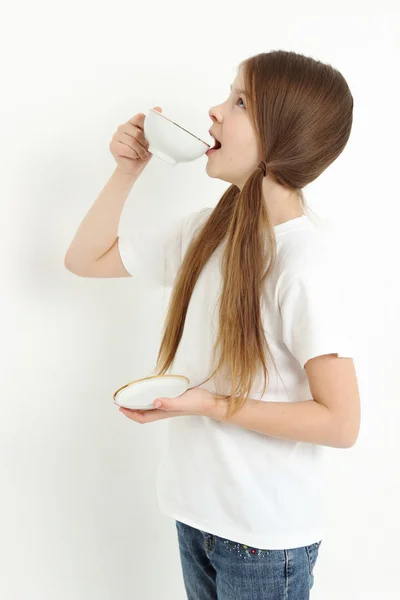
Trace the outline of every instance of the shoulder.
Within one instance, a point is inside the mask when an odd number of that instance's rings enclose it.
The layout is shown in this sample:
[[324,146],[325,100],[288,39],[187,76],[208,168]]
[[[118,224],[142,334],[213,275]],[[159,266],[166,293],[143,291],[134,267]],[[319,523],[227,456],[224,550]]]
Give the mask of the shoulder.
[[295,275],[301,271],[315,268],[323,262],[328,256],[332,256],[334,245],[333,241],[329,235],[324,234],[320,231],[306,227],[291,232],[283,237],[277,239],[279,270],[289,276]]
[[281,294],[289,284],[296,285],[310,285],[311,289],[320,288],[332,289],[332,286],[345,286],[351,274],[351,262],[350,257],[346,251],[346,245],[341,243],[340,239],[335,233],[324,230],[304,228],[291,233],[285,240],[279,249],[277,265],[278,273],[277,278],[278,290]]
[[206,223],[207,219],[214,209],[211,207],[206,207],[199,210],[193,211],[187,215],[184,221],[182,234],[184,239],[187,238],[191,239],[195,233]]

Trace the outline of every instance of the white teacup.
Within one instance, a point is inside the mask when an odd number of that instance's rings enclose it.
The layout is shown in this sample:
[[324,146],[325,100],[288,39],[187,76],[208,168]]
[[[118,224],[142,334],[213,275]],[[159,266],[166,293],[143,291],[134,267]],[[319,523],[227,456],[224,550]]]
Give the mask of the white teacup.
[[170,164],[175,165],[179,162],[189,162],[195,160],[205,154],[209,150],[210,145],[154,109],[149,109],[144,122],[144,134],[149,143],[148,151]]

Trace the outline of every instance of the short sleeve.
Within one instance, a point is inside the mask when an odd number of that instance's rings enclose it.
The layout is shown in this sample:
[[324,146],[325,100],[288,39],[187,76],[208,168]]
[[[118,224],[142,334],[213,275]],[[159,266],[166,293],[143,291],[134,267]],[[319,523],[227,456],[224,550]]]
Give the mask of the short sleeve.
[[354,322],[354,305],[349,275],[342,262],[337,260],[322,252],[311,264],[289,277],[278,296],[282,322],[282,339],[284,343],[303,368],[307,361],[312,358],[321,355],[335,353],[340,357],[355,357],[356,348]]
[[133,278],[137,276],[147,280],[151,280],[163,286],[172,286],[182,262],[182,253],[183,237],[188,230],[188,226],[195,221],[198,216],[203,213],[204,209],[200,211],[194,211],[162,225],[135,230],[118,237],[118,247],[120,256],[125,268]]

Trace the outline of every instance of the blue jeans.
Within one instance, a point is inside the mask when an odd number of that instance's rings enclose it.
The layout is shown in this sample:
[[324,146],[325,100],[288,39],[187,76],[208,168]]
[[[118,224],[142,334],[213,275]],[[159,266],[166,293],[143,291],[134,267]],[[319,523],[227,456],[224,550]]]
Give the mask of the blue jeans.
[[322,540],[307,546],[282,550],[266,550],[249,547],[200,530],[176,520],[180,555],[185,588],[188,600],[308,600],[314,581],[313,571]]

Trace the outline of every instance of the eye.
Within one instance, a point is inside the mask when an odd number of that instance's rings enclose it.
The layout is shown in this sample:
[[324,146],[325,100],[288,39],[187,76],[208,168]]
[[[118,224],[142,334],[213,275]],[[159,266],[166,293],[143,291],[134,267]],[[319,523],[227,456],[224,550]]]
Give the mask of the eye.
[[238,102],[240,102],[241,101],[243,105],[243,108],[245,108],[245,106],[242,98],[240,97],[239,96]]

